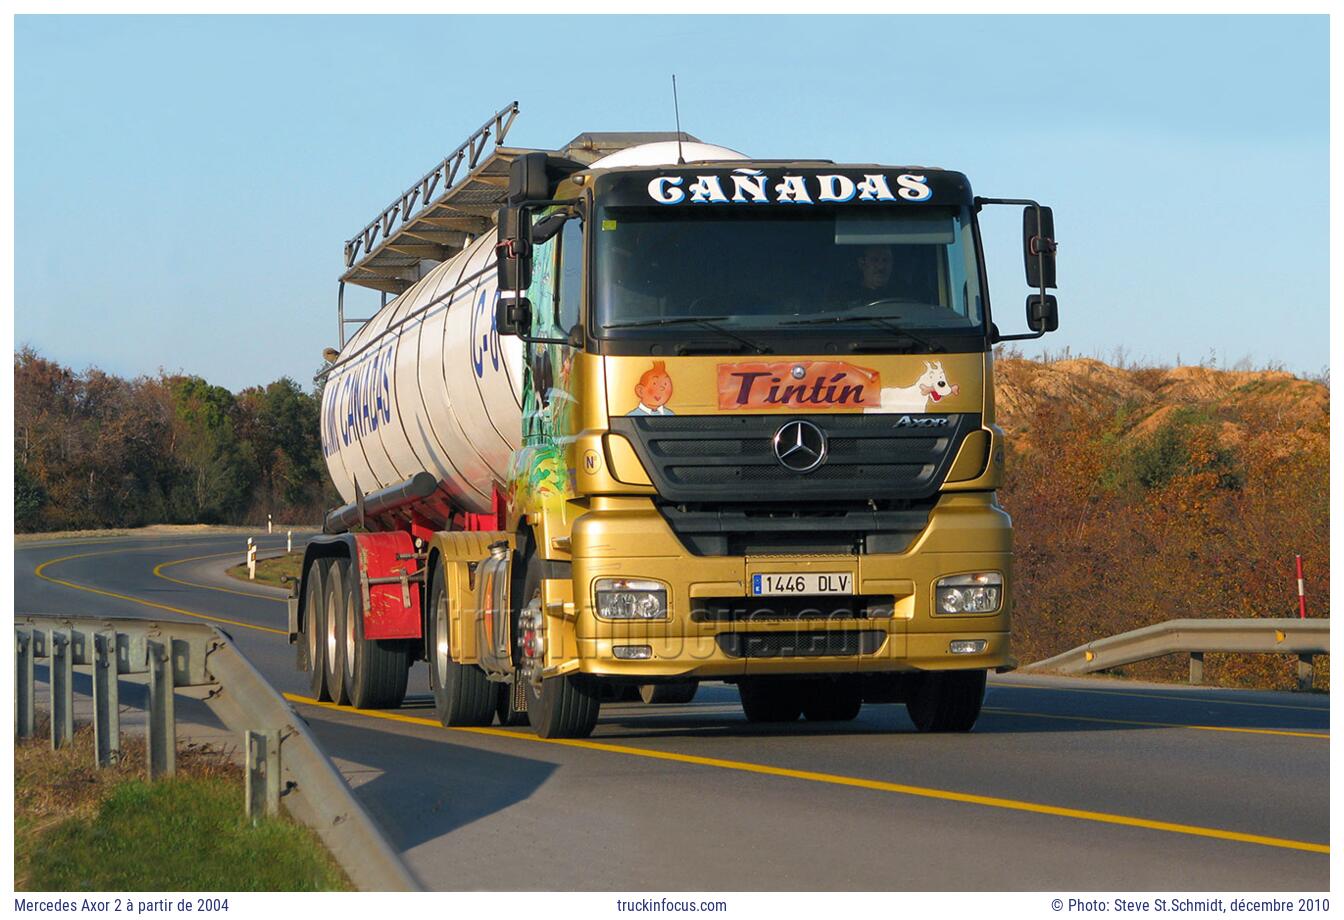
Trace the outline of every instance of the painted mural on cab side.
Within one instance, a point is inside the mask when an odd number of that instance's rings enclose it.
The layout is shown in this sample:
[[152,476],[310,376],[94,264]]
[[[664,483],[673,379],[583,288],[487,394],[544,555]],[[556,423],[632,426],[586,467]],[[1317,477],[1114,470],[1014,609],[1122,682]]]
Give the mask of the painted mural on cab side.
[[[523,430],[522,445],[512,454],[509,471],[509,508],[535,507],[553,511],[575,495],[575,471],[568,464],[565,454],[575,435],[573,412],[575,404],[571,381],[575,350],[567,345],[532,343],[525,345],[522,418]],[[564,338],[565,332],[556,327],[553,310],[539,308],[554,303],[557,280],[555,274],[555,247],[560,239],[559,235],[535,247],[532,282],[527,295],[533,306],[532,334],[539,337]]]

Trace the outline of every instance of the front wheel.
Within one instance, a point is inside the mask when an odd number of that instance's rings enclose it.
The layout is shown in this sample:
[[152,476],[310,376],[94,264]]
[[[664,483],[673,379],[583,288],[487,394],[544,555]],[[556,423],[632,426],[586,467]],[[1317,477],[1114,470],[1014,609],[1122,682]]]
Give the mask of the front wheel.
[[518,638],[523,666],[516,679],[526,681],[528,695],[527,718],[535,732],[542,738],[584,738],[591,734],[599,718],[601,703],[598,689],[576,675],[571,674],[535,680],[535,670],[544,666],[546,643],[545,617],[542,609],[541,586],[545,562],[535,554],[528,557],[520,596],[515,602],[525,600],[519,613],[519,633]]
[[916,683],[906,704],[910,718],[919,732],[967,732],[973,727],[980,713],[985,692],[987,672],[983,670],[959,671],[925,672]]
[[698,681],[692,680],[679,682],[640,685],[638,689],[640,699],[646,704],[654,705],[669,704],[686,704],[691,702],[695,696],[698,688]]
[[473,664],[462,664],[453,660],[450,645],[450,618],[443,565],[439,564],[434,570],[430,585],[428,626],[429,630],[430,682],[439,719],[445,727],[464,726],[489,726],[493,718],[496,689],[481,668]]

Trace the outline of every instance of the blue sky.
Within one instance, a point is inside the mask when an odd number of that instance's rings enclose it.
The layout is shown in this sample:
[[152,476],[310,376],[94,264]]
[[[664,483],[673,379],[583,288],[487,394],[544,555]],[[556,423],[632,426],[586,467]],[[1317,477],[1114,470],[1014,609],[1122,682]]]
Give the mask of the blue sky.
[[[1040,343],[1050,350],[1164,362],[1277,363],[1306,374],[1328,365],[1328,19],[1319,16],[950,17],[27,17],[15,24],[15,340],[78,369],[92,364],[125,376],[184,370],[235,390],[288,375],[307,385],[334,333],[342,243],[496,110],[516,98],[522,108],[508,144],[556,148],[583,131],[672,129],[669,74],[677,73],[684,130],[753,155],[943,166],[964,171],[979,195],[1035,198],[1054,207],[1060,251],[1061,330]],[[1020,216],[1006,210],[986,223],[991,288],[1000,325],[1021,328]]]

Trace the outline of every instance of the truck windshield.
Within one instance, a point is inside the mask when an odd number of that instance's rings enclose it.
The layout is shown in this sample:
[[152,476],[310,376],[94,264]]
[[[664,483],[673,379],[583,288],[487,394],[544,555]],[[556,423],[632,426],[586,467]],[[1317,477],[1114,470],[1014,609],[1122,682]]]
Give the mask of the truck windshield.
[[983,334],[983,311],[970,210],[964,207],[806,207],[765,205],[737,208],[606,207],[595,224],[594,285],[595,335],[608,338],[685,336],[699,317],[722,329],[790,336],[847,335],[892,335],[918,329],[917,341]]

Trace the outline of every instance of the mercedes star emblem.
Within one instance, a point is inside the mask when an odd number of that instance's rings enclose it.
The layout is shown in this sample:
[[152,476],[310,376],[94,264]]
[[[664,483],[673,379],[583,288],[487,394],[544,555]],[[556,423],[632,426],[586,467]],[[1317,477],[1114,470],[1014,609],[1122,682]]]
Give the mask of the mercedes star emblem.
[[809,472],[820,466],[826,459],[828,445],[826,436],[815,424],[800,419],[784,424],[776,433],[773,440],[774,452],[780,463],[788,469],[801,473]]

